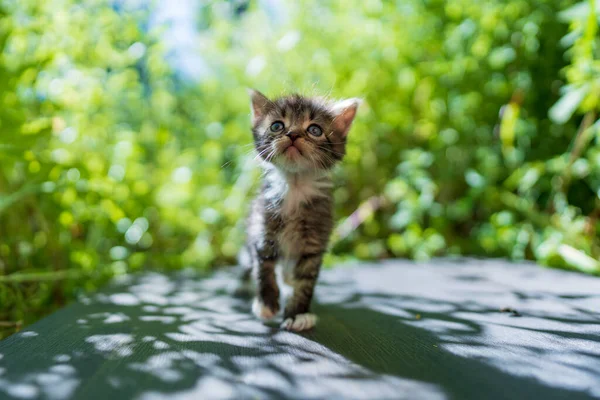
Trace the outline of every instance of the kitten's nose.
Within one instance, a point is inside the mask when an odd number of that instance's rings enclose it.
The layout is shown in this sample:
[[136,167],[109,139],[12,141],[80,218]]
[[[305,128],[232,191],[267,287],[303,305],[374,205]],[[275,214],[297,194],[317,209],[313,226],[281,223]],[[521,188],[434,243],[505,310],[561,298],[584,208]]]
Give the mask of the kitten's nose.
[[299,137],[298,133],[291,131],[287,133],[287,135],[291,140],[293,142]]

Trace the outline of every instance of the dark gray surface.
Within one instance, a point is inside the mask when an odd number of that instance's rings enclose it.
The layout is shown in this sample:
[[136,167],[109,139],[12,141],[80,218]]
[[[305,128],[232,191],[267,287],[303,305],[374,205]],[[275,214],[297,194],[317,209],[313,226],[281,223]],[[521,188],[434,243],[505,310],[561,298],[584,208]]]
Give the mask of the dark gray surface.
[[[228,295],[232,275],[227,271],[202,279],[189,273],[171,277],[152,272],[63,309],[0,343],[0,399],[214,399],[266,398],[373,399],[572,399],[600,397],[600,279],[567,272],[543,269],[530,264],[512,265],[498,261],[438,260],[423,265],[397,260],[375,265],[324,271],[317,289],[318,303],[314,308],[320,319],[315,331],[300,335],[265,326],[250,316],[248,302]],[[506,306],[518,310],[520,317],[498,311]]]

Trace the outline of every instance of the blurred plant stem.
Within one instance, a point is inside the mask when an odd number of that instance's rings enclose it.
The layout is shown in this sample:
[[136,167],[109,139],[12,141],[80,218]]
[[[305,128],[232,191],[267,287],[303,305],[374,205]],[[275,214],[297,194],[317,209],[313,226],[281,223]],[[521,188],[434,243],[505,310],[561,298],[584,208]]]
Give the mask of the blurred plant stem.
[[592,110],[587,112],[584,117],[573,140],[572,148],[570,152],[568,165],[562,170],[554,197],[558,194],[565,196],[571,183],[572,177],[572,168],[574,163],[580,158],[592,139],[594,130],[592,128],[596,118],[596,112]]
[[45,282],[58,281],[68,279],[78,279],[91,276],[93,274],[78,270],[56,270],[58,271],[39,272],[19,273],[15,273],[5,276],[0,276],[0,283],[13,283],[36,282]]
[[23,322],[24,321],[21,320],[17,321],[0,321],[0,328],[14,327],[18,329],[22,326]]
[[372,196],[361,204],[352,214],[340,223],[333,233],[331,243],[332,247],[339,242],[346,238],[368,219],[372,217],[376,211],[390,204],[390,202],[383,196]]
[[552,225],[552,220],[549,215],[536,209],[535,206],[524,198],[510,192],[504,191],[494,191],[503,205],[524,215],[535,224],[540,227],[548,226]]

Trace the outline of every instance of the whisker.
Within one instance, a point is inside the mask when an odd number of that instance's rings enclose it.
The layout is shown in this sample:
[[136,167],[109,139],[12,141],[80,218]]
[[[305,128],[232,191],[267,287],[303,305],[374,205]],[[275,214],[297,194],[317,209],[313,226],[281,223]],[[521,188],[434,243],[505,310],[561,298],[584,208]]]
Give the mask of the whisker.
[[268,147],[263,150],[257,153],[255,157],[254,156],[254,161],[255,161],[261,157],[270,150],[272,150]]
[[278,149],[272,149],[271,153],[270,151],[269,154],[264,158],[268,161],[270,161],[275,154],[277,150]]
[[250,155],[251,154],[256,150],[254,148],[255,144],[253,143],[242,145],[238,147],[242,148],[246,148],[252,146],[252,148],[236,156],[232,159],[224,163],[220,168],[223,169],[227,167],[235,161],[243,158]]
[[344,156],[344,153],[340,153],[333,150],[329,148],[322,146],[317,145],[318,148],[327,152],[338,155],[339,156]]
[[230,165],[234,160],[229,160],[229,161],[223,164],[220,168],[222,169]]

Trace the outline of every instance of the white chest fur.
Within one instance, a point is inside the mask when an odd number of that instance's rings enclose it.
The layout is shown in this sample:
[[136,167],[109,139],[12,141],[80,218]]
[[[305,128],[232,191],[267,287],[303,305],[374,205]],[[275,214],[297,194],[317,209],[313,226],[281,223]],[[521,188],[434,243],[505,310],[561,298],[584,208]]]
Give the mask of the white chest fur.
[[328,180],[319,180],[312,178],[306,178],[298,177],[290,179],[287,183],[287,190],[283,198],[282,209],[282,215],[292,215],[297,213],[303,204],[308,204],[315,198],[328,196],[327,195],[325,190],[331,187],[331,182]]
[[329,177],[325,175],[319,175],[285,174],[275,169],[269,171],[268,177],[270,185],[268,192],[266,194],[269,200],[280,204],[280,212],[283,217],[293,218],[298,214],[303,204],[309,204],[313,199],[327,196],[328,190],[332,187],[332,183]]

